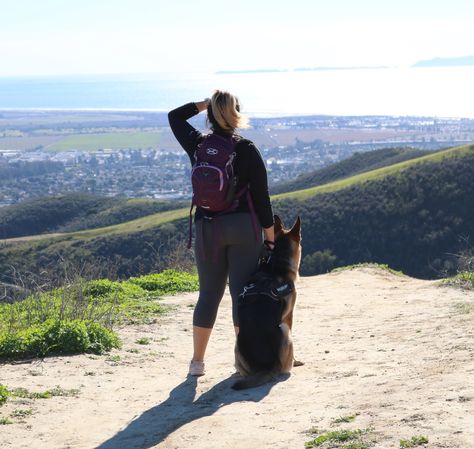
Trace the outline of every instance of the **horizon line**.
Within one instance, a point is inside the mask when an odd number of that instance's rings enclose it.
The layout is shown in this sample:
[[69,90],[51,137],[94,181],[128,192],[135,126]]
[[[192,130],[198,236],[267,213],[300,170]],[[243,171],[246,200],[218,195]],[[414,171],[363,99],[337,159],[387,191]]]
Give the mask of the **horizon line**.
[[[302,113],[290,112],[286,113],[280,112],[245,112],[243,113],[251,118],[277,118],[300,117],[377,117],[402,118],[432,118],[437,119],[470,120],[474,120],[474,117],[458,116],[421,115],[384,114],[336,114],[312,113]],[[143,108],[46,108],[38,107],[24,108],[25,107],[16,108],[0,107],[0,112],[74,112],[133,112],[156,113],[161,113],[165,114],[173,109]]]

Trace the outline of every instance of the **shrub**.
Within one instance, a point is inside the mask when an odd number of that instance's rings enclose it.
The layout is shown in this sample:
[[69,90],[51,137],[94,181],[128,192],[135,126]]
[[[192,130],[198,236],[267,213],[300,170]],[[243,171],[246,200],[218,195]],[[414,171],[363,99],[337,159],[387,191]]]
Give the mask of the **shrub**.
[[88,296],[95,297],[99,297],[107,295],[112,294],[118,291],[121,291],[119,283],[106,279],[98,279],[100,280],[95,280],[88,282],[84,289],[84,294]]
[[88,351],[97,354],[101,354],[109,351],[113,348],[117,348],[121,345],[118,337],[113,331],[108,329],[100,324],[95,322],[87,322],[87,328],[89,340],[89,346]]
[[313,275],[318,274],[325,273],[329,271],[335,266],[337,258],[330,249],[326,249],[323,251],[317,251],[311,254],[305,256],[302,261],[301,274],[304,275]]
[[90,352],[99,354],[120,346],[119,340],[116,334],[102,325],[94,322],[79,320],[65,321],[50,319],[41,324],[13,333],[0,336],[0,358],[19,358],[33,356],[43,356],[55,354],[68,354]]
[[336,430],[325,433],[319,435],[315,438],[305,443],[305,448],[313,448],[321,446],[328,442],[330,445],[326,447],[339,447],[339,443],[343,443],[348,441],[355,440],[354,443],[360,443],[360,447],[367,447],[361,439],[362,435],[366,434],[370,429],[358,429],[354,430],[342,429],[340,430]]
[[105,279],[91,281],[78,280],[73,284],[46,292],[31,295],[23,300],[12,304],[0,304],[0,336],[4,333],[17,333],[25,330],[32,326],[40,325],[49,319],[64,321],[78,320],[99,322],[110,328],[117,323],[128,321],[132,318],[134,322],[165,311],[167,307],[148,301],[153,296],[139,286],[128,282],[116,282]]
[[12,304],[0,304],[0,359],[7,359],[42,356],[54,354],[79,353],[85,352],[102,353],[119,346],[119,338],[110,330],[115,324],[153,322],[156,316],[167,311],[168,307],[151,300],[160,295],[194,290],[198,288],[197,275],[167,270],[162,273],[139,277],[126,281],[113,281],[106,279],[87,281],[79,277],[71,284],[45,292],[34,293],[25,299]]
[[179,272],[169,269],[157,274],[153,274],[130,278],[129,282],[138,286],[147,291],[152,292],[157,295],[167,295],[187,291],[196,291],[199,287],[197,275],[184,272]]
[[411,448],[422,445],[428,444],[429,441],[427,437],[423,436],[414,436],[410,438],[412,439],[401,439],[400,442],[400,448],[403,449],[407,448]]
[[7,400],[11,393],[7,387],[1,384],[0,385],[0,406],[4,404]]
[[150,339],[146,337],[142,337],[138,339],[137,339],[135,343],[137,344],[144,345],[149,345],[150,343]]
[[474,289],[474,272],[461,272],[456,275],[443,281],[443,284],[470,290]]
[[108,279],[97,279],[99,280],[88,281],[84,289],[84,294],[92,298],[115,297],[119,300],[125,298],[140,297],[147,296],[147,292],[141,286],[128,282],[124,282],[112,281]]

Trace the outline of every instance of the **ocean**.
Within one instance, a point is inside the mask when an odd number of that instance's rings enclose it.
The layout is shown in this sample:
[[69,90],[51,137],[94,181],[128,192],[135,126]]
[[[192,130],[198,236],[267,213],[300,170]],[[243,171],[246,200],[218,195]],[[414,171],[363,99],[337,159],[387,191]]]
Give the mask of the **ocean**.
[[211,95],[215,88],[226,89],[239,96],[245,112],[252,116],[268,116],[306,114],[341,115],[380,115],[458,117],[474,118],[474,90],[471,83],[474,78],[474,66],[461,67],[399,68],[375,68],[330,70],[235,73],[170,73],[137,75],[97,75],[0,78],[0,109],[37,109],[148,110],[167,111],[186,102],[199,100]]

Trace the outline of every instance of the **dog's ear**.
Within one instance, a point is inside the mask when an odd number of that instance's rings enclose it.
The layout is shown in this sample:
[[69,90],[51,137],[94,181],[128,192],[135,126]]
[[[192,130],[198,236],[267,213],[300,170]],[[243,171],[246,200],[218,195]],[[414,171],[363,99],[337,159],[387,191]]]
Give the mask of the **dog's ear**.
[[275,238],[282,232],[283,228],[283,224],[279,216],[278,215],[274,215],[274,226]]
[[289,232],[289,233],[295,241],[300,242],[301,240],[301,220],[299,216],[298,216],[293,226]]

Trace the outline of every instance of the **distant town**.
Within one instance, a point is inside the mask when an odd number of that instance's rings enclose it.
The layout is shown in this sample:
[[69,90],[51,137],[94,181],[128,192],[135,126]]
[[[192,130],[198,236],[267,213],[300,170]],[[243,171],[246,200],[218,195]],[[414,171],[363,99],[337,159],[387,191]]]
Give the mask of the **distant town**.
[[[191,196],[189,157],[180,148],[167,125],[166,115],[162,113],[77,112],[43,111],[0,111],[0,206],[20,203],[28,199],[71,192],[89,192],[107,196],[123,196],[131,198],[185,199]],[[331,116],[297,116],[293,117],[253,118],[251,122],[252,127],[241,134],[257,143],[268,169],[270,187],[295,178],[302,173],[316,170],[360,152],[389,147],[410,147],[427,150],[434,150],[474,142],[474,119],[454,119],[446,118],[369,116],[353,117]],[[195,119],[194,125],[204,129],[204,122]]]

